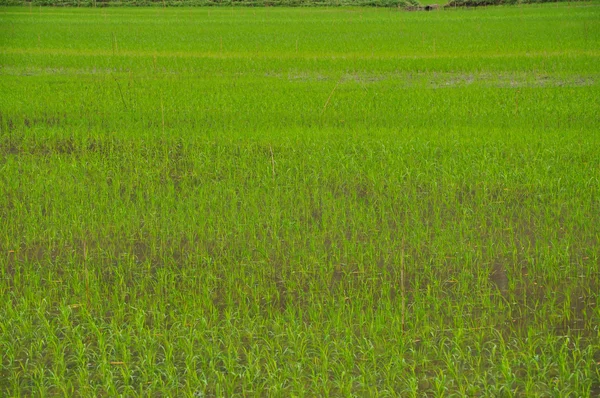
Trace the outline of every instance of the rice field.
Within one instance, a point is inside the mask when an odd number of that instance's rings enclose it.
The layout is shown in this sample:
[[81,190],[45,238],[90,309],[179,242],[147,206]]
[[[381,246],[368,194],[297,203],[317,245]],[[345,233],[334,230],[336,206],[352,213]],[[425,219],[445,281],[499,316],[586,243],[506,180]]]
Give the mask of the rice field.
[[0,396],[232,397],[237,396],[591,397],[600,392],[600,1],[416,12],[370,8],[0,8]]

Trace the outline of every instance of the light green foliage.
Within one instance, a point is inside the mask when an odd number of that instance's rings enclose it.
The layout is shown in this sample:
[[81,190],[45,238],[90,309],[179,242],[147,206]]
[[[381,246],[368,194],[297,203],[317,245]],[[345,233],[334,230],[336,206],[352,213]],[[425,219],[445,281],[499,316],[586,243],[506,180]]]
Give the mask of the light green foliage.
[[592,396],[600,393],[599,269],[600,265],[600,7],[589,3],[415,13],[369,9],[95,9],[0,8],[0,396]]

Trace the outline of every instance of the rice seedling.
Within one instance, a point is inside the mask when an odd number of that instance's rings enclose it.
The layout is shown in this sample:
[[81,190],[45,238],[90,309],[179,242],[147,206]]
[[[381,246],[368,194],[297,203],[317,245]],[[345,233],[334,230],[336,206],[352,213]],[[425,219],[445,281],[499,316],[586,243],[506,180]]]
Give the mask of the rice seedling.
[[600,9],[597,2],[410,13],[387,8],[136,9],[0,8],[0,299],[0,395],[87,396],[425,396],[592,396],[600,394],[600,255],[600,123]]

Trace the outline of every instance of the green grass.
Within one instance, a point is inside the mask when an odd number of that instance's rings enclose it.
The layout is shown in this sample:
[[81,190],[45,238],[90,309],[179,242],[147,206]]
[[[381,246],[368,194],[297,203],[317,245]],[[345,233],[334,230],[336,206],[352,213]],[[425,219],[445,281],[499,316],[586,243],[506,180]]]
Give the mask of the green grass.
[[0,396],[558,396],[593,396],[600,393],[600,8],[599,2],[410,13],[387,9],[104,9],[0,8]]

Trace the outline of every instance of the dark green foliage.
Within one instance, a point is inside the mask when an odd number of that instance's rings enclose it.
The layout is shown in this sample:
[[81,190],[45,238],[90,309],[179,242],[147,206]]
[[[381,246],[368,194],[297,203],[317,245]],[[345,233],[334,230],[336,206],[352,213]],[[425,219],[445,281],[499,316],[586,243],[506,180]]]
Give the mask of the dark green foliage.
[[[457,7],[479,7],[483,6],[504,5],[529,4],[538,3],[548,3],[564,1],[569,1],[567,0],[451,0],[444,6],[448,8]],[[577,1],[585,1],[583,0],[574,0]]]

